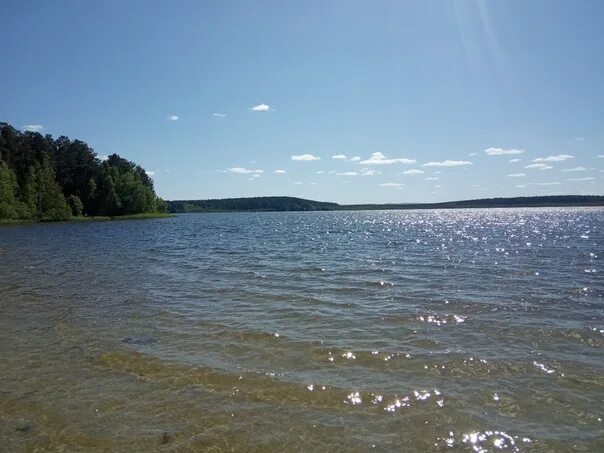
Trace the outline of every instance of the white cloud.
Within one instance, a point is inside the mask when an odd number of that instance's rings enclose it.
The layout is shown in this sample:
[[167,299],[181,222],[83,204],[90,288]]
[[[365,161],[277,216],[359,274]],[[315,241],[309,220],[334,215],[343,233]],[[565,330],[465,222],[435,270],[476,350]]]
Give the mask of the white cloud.
[[109,156],[107,155],[100,155],[102,156],[98,156],[98,159],[102,160],[100,161],[104,161],[108,160]]
[[263,112],[270,111],[271,109],[269,105],[262,103],[263,104],[259,104],[252,107],[251,108],[252,111]]
[[315,156],[311,154],[305,154],[301,155],[293,155],[291,156],[291,160],[296,161],[315,161],[320,160],[320,157]]
[[477,155],[479,153],[474,152],[472,153],[467,154],[471,157],[473,157]]
[[432,187],[436,188],[440,188],[443,186],[439,185],[435,185]]
[[332,159],[337,160],[345,160],[347,156],[343,154],[337,154],[339,155],[334,155],[333,154]]
[[581,166],[579,166],[572,168],[562,169],[563,172],[573,172],[586,171],[586,168],[585,168]]
[[215,117],[219,117],[222,118],[227,117],[227,114],[223,113],[213,113],[214,118]]
[[435,181],[440,179],[437,177],[425,177],[427,178],[423,178],[427,181]]
[[360,172],[354,171],[338,172],[334,173],[330,172],[330,174],[334,174],[338,176],[372,176],[381,174],[381,172],[371,169],[364,168],[359,171]]
[[588,181],[592,181],[596,179],[593,177],[582,177],[580,178],[567,178],[567,181],[578,182]]
[[472,165],[472,162],[468,161],[462,161],[447,160],[439,162],[434,161],[428,162],[422,165],[422,167],[457,167],[461,166]]
[[359,173],[363,176],[369,176],[380,175],[381,173],[380,171],[372,169],[362,168]]
[[316,174],[319,175],[326,173],[325,171],[321,170],[320,171],[316,171]]
[[552,169],[553,167],[549,165],[542,163],[534,163],[532,164],[526,165],[525,168],[534,168],[544,170]]
[[575,140],[578,141],[584,141],[584,137],[576,137]]
[[604,158],[604,155],[599,155],[596,157],[600,158]]
[[22,129],[26,131],[33,132],[41,133],[42,132],[45,130],[44,126],[35,124],[28,124],[30,125],[26,125],[22,126]]
[[287,172],[286,170],[278,169],[279,170],[275,170],[274,173],[275,174],[286,174]]
[[252,177],[253,178],[257,178],[261,177],[261,174],[255,173],[257,174],[253,174]]
[[485,153],[490,156],[507,155],[516,155],[524,153],[524,150],[516,149],[508,149],[491,147],[484,150]]
[[357,156],[352,157],[350,160],[353,161],[360,161],[361,159],[361,157]]
[[519,188],[525,188],[528,186],[524,185],[517,185],[514,187]]
[[168,120],[172,121],[176,121],[180,118],[176,115],[171,115],[167,117]]
[[261,170],[253,170],[240,167],[235,167],[231,168],[228,168],[226,171],[237,174],[256,174],[260,175],[265,171]]
[[559,162],[574,158],[574,156],[570,155],[563,154],[559,154],[559,155],[544,157],[537,158],[532,160],[532,162],[536,163],[551,162]]
[[145,174],[146,172],[147,176],[152,177],[156,175],[156,172],[154,171],[146,171]]
[[524,177],[527,175],[523,173],[512,173],[514,174],[509,174],[506,176],[511,177]]
[[517,158],[513,158],[512,160],[511,158],[509,162],[512,163],[518,162],[522,159]]
[[405,184],[395,183],[383,183],[379,185],[382,187],[386,187],[399,189],[403,187],[404,185]]
[[297,182],[299,181],[293,183],[293,184],[297,185],[301,185],[304,183],[302,182]]
[[404,171],[403,170],[403,174],[408,175],[415,175],[424,174],[424,171],[416,169],[412,169]]
[[540,186],[546,186],[557,185],[561,185],[561,183],[556,181],[557,182],[551,182],[535,183],[533,184]]
[[386,165],[399,163],[404,164],[411,164],[416,163],[416,160],[409,159],[405,158],[394,158],[390,159],[386,158],[384,154],[380,152],[376,152],[367,160],[361,161],[360,164],[365,165]]

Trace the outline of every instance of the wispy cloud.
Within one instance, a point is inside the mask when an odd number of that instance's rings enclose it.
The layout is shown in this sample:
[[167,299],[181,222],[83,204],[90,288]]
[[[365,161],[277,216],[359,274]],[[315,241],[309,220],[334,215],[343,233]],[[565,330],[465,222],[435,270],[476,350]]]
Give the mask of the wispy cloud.
[[157,174],[156,173],[155,171],[146,171],[145,173],[148,175],[146,176],[153,177]]
[[229,168],[225,171],[237,174],[257,174],[259,175],[265,172],[262,170],[256,170],[248,169],[240,167],[232,167],[234,168]]
[[600,158],[604,158],[604,155],[599,155],[596,157]]
[[562,169],[563,172],[577,172],[586,171],[587,169],[581,166],[579,166],[572,168]]
[[36,124],[30,124],[28,125],[23,125],[22,128],[25,131],[41,133],[42,132],[45,130],[44,126]]
[[582,177],[580,178],[567,178],[567,181],[576,182],[592,181],[596,179],[593,177]]
[[275,174],[281,175],[282,174],[286,174],[287,172],[286,170],[278,169],[279,170],[275,170],[274,173]]
[[340,176],[372,176],[379,175],[382,173],[381,172],[373,169],[363,168],[359,171],[352,171],[340,172],[336,172],[335,175]]
[[104,161],[108,160],[109,156],[107,155],[102,155],[97,157],[99,158],[98,159],[102,161]]
[[435,181],[440,179],[437,177],[425,177],[427,178],[423,178],[427,181]]
[[532,160],[532,162],[537,163],[542,163],[547,162],[547,163],[564,161],[575,157],[571,155],[562,154],[558,154],[560,155],[555,155],[546,157],[542,157],[538,158]]
[[272,110],[270,106],[266,104],[262,103],[251,107],[252,112],[253,111],[260,112],[266,112]]
[[291,160],[296,161],[315,161],[320,160],[320,157],[315,156],[311,154],[304,154],[300,155],[293,155],[291,156]]
[[472,165],[472,162],[468,161],[467,161],[466,161],[444,160],[446,161],[437,162],[439,161],[434,161],[428,162],[422,165],[422,167],[458,167],[463,166]]
[[176,115],[171,115],[167,117],[167,120],[172,121],[176,121],[180,118]]
[[404,185],[405,184],[398,183],[383,183],[379,185],[382,187],[401,189]]
[[512,163],[518,162],[522,160],[518,158],[513,158],[512,160],[511,158],[509,162]]
[[292,184],[296,185],[301,185],[304,183],[302,182],[297,181]]
[[227,114],[223,113],[218,113],[216,112],[212,114],[215,118],[216,117],[222,118],[227,117]]
[[360,161],[360,164],[365,165],[387,165],[400,163],[401,164],[412,164],[416,163],[416,160],[405,158],[387,158],[383,153],[379,152],[374,152],[368,160]]
[[477,156],[478,153],[474,152],[467,154],[471,157]]
[[511,177],[524,177],[527,175],[523,173],[512,173],[514,174],[509,174],[506,176]]
[[352,157],[350,160],[353,161],[360,161],[361,159],[361,157],[357,156]]
[[485,153],[490,156],[509,155],[516,155],[524,153],[524,150],[518,149],[508,149],[493,147],[492,147],[485,149]]
[[544,163],[534,163],[532,164],[526,165],[525,168],[532,168],[536,169],[545,170],[552,169],[553,167]]
[[348,157],[346,155],[342,154],[332,155],[332,159],[337,160],[344,160]]
[[533,183],[534,185],[541,186],[548,186],[557,185],[561,185],[561,183],[557,181],[553,182],[543,182]]
[[417,169],[412,169],[404,171],[403,170],[403,174],[408,175],[415,175],[424,174],[424,171]]
[[383,172],[373,169],[362,168],[359,173],[363,176],[372,176],[379,175]]

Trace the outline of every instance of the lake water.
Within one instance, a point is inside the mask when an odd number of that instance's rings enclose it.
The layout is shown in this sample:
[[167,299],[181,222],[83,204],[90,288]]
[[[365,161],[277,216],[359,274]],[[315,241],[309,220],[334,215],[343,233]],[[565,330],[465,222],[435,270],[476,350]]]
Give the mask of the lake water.
[[159,220],[31,225],[0,228],[0,451],[493,451],[604,451],[604,414],[604,212],[603,208],[194,214]]

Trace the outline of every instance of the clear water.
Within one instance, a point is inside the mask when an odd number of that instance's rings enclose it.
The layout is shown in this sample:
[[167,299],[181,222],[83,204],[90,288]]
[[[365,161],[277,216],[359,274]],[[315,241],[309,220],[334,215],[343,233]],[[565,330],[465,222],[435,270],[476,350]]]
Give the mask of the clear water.
[[50,224],[0,228],[0,448],[9,451],[456,451],[602,451],[604,447],[604,286],[602,260],[604,249],[604,209],[539,209],[207,214],[182,215],[172,219],[76,224]]

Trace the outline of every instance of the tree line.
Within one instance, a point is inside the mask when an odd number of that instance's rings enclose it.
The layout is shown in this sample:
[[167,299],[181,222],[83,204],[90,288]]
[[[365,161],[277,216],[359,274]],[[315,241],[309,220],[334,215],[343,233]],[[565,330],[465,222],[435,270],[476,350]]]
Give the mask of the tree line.
[[321,202],[293,197],[280,196],[272,197],[255,197],[223,199],[197,200],[190,200],[168,201],[168,210],[173,213],[212,212],[235,211],[306,211],[329,210],[341,209],[341,206],[335,203]]
[[342,205],[336,203],[322,202],[292,197],[259,197],[201,200],[184,200],[168,201],[168,210],[173,213],[215,212],[238,211],[322,211],[345,210],[394,210],[427,209],[480,208],[511,207],[545,207],[568,206],[604,206],[604,196],[592,195],[558,195],[556,196],[544,196],[500,198],[467,200],[437,203],[375,204]]
[[0,123],[0,219],[31,220],[66,220],[74,216],[113,216],[166,211],[166,203],[155,194],[153,182],[142,167],[115,154],[104,160],[99,159],[94,151],[85,142],[62,136],[55,139],[50,135],[18,130],[6,123]]

